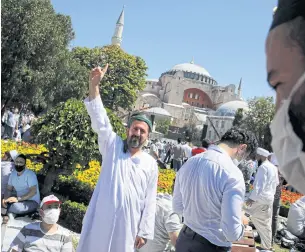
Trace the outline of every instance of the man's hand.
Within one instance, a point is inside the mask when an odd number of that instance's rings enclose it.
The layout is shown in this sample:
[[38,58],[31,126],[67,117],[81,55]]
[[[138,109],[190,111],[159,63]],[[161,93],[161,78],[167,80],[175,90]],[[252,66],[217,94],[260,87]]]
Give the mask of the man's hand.
[[11,197],[7,199],[6,198],[5,203],[14,203],[18,202],[18,199],[15,197]]
[[139,249],[146,244],[146,239],[142,238],[143,237],[136,236],[135,244],[135,248]]
[[253,200],[249,199],[248,199],[245,204],[247,205],[245,206],[251,207],[254,202]]
[[108,67],[108,64],[106,64],[106,66],[102,69],[101,67],[97,67],[91,70],[89,77],[89,100],[92,100],[99,96],[99,84],[102,79],[107,71]]

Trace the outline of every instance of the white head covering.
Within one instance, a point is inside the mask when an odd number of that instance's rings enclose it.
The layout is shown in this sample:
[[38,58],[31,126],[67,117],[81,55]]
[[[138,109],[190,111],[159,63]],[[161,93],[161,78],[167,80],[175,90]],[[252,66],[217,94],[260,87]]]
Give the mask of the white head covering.
[[16,150],[13,150],[9,151],[10,155],[13,160],[14,162],[16,158],[18,155],[19,155],[17,151]]
[[269,151],[268,151],[265,149],[259,147],[258,149],[257,147],[257,154],[263,156],[264,157],[268,157],[270,155]]
[[271,156],[270,161],[273,165],[278,166],[279,165],[276,157],[274,153],[272,153]]

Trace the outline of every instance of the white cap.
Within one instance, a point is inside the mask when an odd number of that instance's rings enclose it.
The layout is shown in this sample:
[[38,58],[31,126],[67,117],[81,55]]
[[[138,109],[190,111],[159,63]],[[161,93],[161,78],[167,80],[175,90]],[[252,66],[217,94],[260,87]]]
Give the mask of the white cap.
[[14,162],[15,160],[19,154],[18,153],[16,150],[13,150],[9,151],[10,155],[13,160]]
[[270,155],[269,151],[268,151],[265,149],[259,147],[258,149],[257,147],[257,154],[263,156],[264,157],[268,157]]
[[49,204],[55,203],[59,202],[57,203],[61,204],[60,200],[55,196],[54,195],[50,195],[45,197],[44,197],[42,201],[41,202],[40,207],[41,209],[43,205],[46,204],[48,205]]
[[276,157],[274,153],[273,154],[272,152],[270,161],[273,165],[278,166],[279,165]]

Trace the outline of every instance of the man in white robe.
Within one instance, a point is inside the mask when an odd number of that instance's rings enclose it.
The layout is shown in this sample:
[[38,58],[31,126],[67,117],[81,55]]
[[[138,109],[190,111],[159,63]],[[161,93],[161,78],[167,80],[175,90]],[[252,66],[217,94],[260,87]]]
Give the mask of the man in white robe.
[[147,140],[152,126],[150,120],[145,116],[140,114],[132,116],[129,122],[127,132],[127,140],[123,141],[113,130],[100,97],[99,90],[99,86],[100,82],[107,70],[108,64],[103,70],[99,67],[93,69],[90,74],[89,85],[89,97],[84,101],[92,122],[92,128],[98,135],[99,149],[103,158],[102,168],[100,176],[83,221],[82,231],[77,251],[80,252],[94,252],[98,251],[109,252],[130,252],[143,246],[148,238],[152,241],[154,234],[154,229],[158,172],[156,161],[147,153],[141,151],[141,148]]
[[277,185],[279,184],[278,172],[277,168],[267,159],[270,154],[267,150],[261,148],[257,148],[257,157],[259,166],[255,178],[253,189],[246,203],[247,207],[245,210],[247,213],[251,215],[251,219],[259,234],[261,239],[262,248],[266,250],[272,250],[272,215],[274,195],[275,195]]

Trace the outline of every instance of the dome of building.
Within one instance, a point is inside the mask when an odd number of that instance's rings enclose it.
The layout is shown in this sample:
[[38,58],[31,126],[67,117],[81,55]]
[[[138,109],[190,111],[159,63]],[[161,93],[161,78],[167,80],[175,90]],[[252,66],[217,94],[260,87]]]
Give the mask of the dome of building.
[[179,71],[195,73],[200,75],[204,75],[210,77],[212,77],[211,76],[208,71],[204,68],[191,62],[192,63],[185,63],[176,65],[170,70],[173,71]]
[[238,109],[240,108],[244,110],[248,110],[248,106],[247,102],[243,101],[235,100],[237,101],[231,101],[223,104],[217,109],[216,114],[218,116],[232,116],[234,117]]

